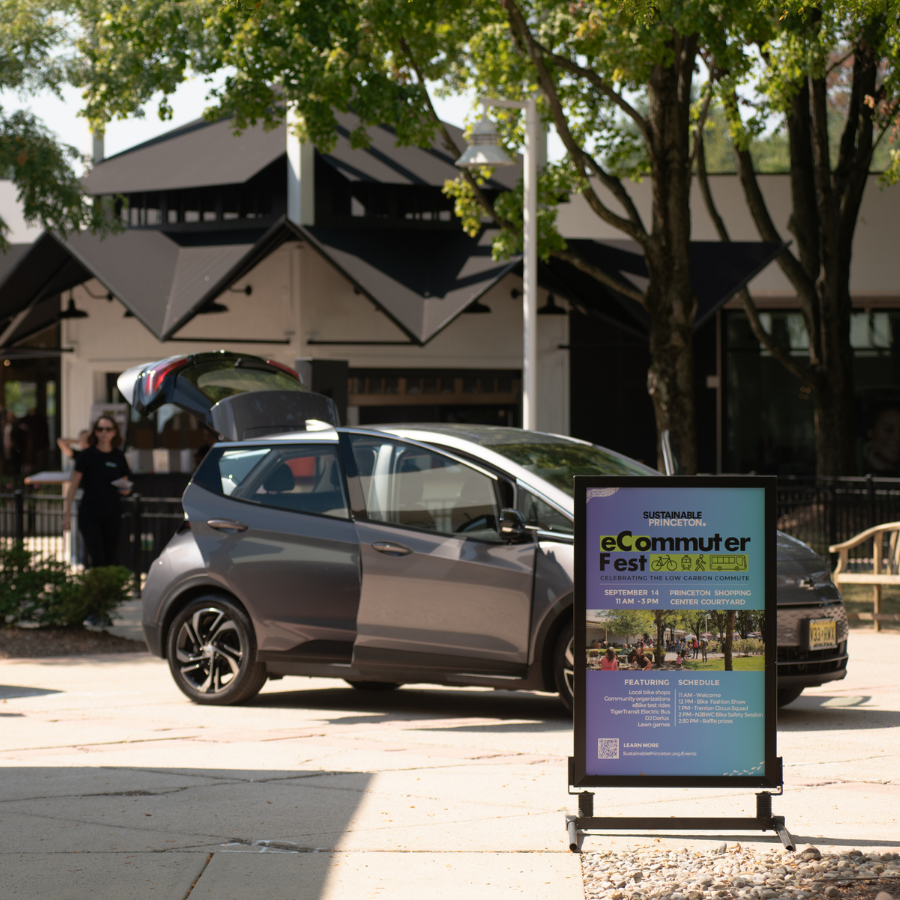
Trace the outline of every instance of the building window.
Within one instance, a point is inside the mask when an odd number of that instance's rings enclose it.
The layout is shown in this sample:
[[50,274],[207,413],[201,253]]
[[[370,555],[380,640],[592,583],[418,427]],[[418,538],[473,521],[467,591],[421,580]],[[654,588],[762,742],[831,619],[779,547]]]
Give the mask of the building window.
[[[727,311],[723,317],[724,375],[723,471],[739,473],[753,472],[782,475],[811,476],[815,473],[814,399],[810,390],[793,377],[756,341],[744,311]],[[858,412],[856,425],[857,471],[851,474],[900,475],[900,441],[885,437],[895,419],[900,435],[900,310],[870,310],[851,313],[850,341],[854,356],[854,377]],[[801,362],[808,360],[808,336],[801,313],[794,311],[765,311],[760,314],[761,322],[782,349]]]

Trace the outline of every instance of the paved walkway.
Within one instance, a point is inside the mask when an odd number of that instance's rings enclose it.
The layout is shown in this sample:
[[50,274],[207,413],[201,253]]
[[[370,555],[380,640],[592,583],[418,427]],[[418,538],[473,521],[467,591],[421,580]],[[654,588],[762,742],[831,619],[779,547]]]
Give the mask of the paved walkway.
[[[0,661],[0,896],[17,900],[177,900],[213,897],[219,900],[396,900],[497,900],[515,897],[543,900],[583,897],[579,858],[567,850],[562,816],[574,806],[566,791],[566,758],[572,751],[571,723],[553,697],[472,689],[405,688],[390,694],[364,694],[332,681],[290,678],[268,684],[257,700],[241,708],[196,707],[176,690],[164,663],[149,656],[130,656]],[[780,714],[779,748],[786,765],[786,793],[774,803],[800,844],[900,851],[900,744],[900,644],[895,636],[853,633],[851,676],[844,682],[810,692]],[[753,791],[616,789],[597,793],[597,809],[627,815],[749,815],[754,807]],[[713,850],[722,841],[775,848],[770,834],[619,834],[587,837],[584,849],[620,852],[643,846]]]

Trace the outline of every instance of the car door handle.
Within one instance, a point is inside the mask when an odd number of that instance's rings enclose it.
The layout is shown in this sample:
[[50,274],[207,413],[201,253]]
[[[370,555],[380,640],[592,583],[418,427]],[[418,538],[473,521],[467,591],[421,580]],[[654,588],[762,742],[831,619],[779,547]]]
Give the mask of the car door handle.
[[405,556],[412,553],[411,549],[398,543],[382,541],[372,542],[372,548],[381,553],[392,556]]
[[242,532],[247,530],[248,526],[241,522],[233,520],[223,519],[211,519],[207,521],[207,525],[214,529],[225,532]]

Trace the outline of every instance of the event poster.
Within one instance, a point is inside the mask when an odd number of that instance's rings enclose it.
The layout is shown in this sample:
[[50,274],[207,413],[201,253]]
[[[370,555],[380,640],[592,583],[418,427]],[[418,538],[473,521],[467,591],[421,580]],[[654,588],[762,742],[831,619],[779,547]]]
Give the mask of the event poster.
[[584,665],[584,774],[588,776],[766,778],[766,486],[656,486],[632,486],[638,479],[628,479],[629,486],[578,486],[584,493],[583,548],[585,611],[584,646],[576,648],[576,665]]

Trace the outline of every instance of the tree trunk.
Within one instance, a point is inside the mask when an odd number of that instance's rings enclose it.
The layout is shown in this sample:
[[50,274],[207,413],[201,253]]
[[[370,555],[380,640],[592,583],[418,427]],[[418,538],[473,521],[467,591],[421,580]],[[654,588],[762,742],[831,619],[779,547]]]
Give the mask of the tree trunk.
[[733,647],[735,618],[736,614],[734,610],[726,612],[726,622],[725,637],[723,646],[724,654],[724,667],[725,671],[733,671]]
[[658,461],[662,470],[661,438],[663,431],[668,430],[685,474],[695,474],[697,467],[694,394],[693,330],[697,305],[690,278],[690,246],[691,228],[690,195],[692,164],[690,149],[690,91],[696,48],[695,38],[676,36],[672,41],[674,60],[669,67],[656,66],[648,84],[653,196],[652,234],[644,253],[649,277],[645,298],[651,322],[650,339],[651,364],[648,373],[648,391],[653,401],[658,435]]
[[656,643],[654,656],[657,669],[661,668],[665,659],[665,646],[664,635],[666,624],[667,614],[658,612],[655,614],[656,634]]
[[[847,347],[841,347],[841,336],[837,333],[838,327],[823,323],[826,337],[830,337],[831,351],[823,354],[827,367],[820,371],[813,394],[816,444],[816,477],[834,477],[851,474],[856,471],[855,410],[852,364],[852,350],[849,345],[849,337],[844,342]],[[845,335],[849,335],[849,316],[847,316]],[[833,328],[834,334],[826,334]]]

